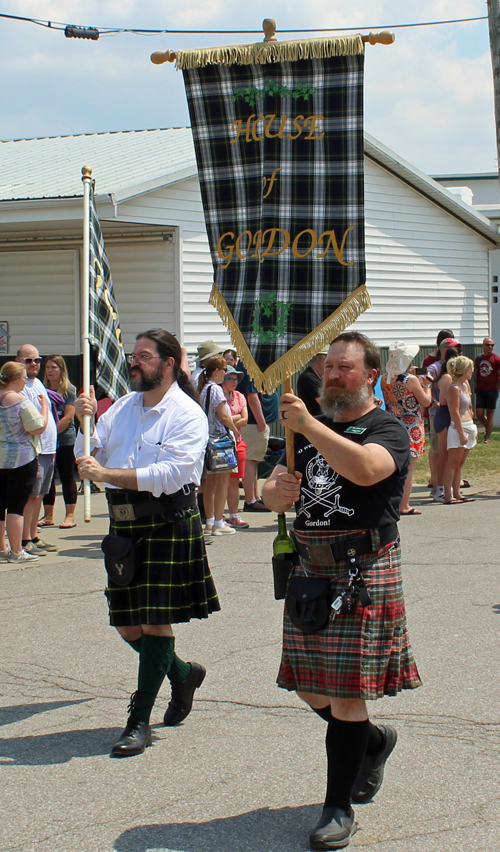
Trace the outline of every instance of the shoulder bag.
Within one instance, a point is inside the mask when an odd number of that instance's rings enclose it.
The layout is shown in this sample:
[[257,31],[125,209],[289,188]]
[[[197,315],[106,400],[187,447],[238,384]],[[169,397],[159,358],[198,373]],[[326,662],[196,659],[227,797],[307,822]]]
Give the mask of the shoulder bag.
[[[225,433],[211,432],[206,448],[205,459],[205,466],[208,471],[215,472],[231,471],[237,468],[238,464],[234,442],[226,427]],[[209,386],[207,392],[205,404],[205,412],[209,417],[209,410],[211,386]]]

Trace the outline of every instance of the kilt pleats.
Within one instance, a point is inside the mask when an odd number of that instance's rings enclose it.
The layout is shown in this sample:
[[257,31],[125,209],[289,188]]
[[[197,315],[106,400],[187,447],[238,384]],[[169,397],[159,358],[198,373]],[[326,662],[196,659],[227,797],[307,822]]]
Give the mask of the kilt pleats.
[[[219,601],[207,559],[199,511],[195,509],[174,510],[167,515],[155,515],[132,521],[110,521],[110,533],[131,537],[137,540],[145,537],[138,545],[141,561],[141,568],[130,585],[121,587],[109,580],[106,592],[109,608],[110,623],[114,626],[129,626],[143,624],[163,625],[189,621],[193,618],[201,619],[220,609]],[[110,503],[142,503],[154,499],[147,493],[107,489],[107,496]]]
[[[285,605],[282,659],[277,681],[278,685],[286,689],[341,698],[355,698],[374,699],[387,695],[395,695],[402,689],[415,688],[421,685],[408,634],[401,573],[401,556],[399,543],[388,549],[381,549],[377,531],[371,530],[375,552],[361,558],[360,565],[372,602],[370,606],[364,608],[358,603],[352,614],[339,614],[320,631],[312,635],[304,634],[290,621]],[[294,567],[292,575],[331,577],[335,597],[347,585],[349,567],[347,562],[341,562],[332,568],[312,565],[301,558],[301,564]],[[302,543],[319,544],[352,538],[361,530],[332,535],[328,533],[295,533]]]

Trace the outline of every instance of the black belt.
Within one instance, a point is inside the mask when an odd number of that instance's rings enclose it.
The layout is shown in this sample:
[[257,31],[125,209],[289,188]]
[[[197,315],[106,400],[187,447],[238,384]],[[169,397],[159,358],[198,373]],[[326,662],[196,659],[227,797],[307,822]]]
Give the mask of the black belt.
[[[320,565],[325,567],[333,566],[342,561],[357,561],[361,556],[370,554],[372,550],[372,539],[370,531],[366,531],[350,539],[318,545],[306,544],[298,541],[292,530],[291,536],[297,552],[313,565]],[[396,523],[378,529],[380,536],[382,548],[398,539],[398,528]]]
[[138,503],[108,504],[110,519],[117,521],[132,521],[144,517],[151,516],[157,514],[162,514],[175,509],[196,508],[195,484],[189,484],[173,494],[165,495],[159,500]]

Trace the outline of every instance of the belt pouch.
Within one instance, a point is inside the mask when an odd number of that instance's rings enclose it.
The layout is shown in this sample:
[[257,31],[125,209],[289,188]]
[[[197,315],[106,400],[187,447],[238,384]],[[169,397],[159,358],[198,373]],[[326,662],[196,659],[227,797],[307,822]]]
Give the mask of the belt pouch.
[[104,556],[104,561],[106,570],[111,580],[119,586],[125,586],[129,585],[140,568],[141,564],[139,553],[135,542],[132,538],[111,534],[104,536],[101,546]]
[[289,581],[286,599],[286,605],[289,616],[292,622],[298,629],[307,634],[313,634],[324,628],[328,622],[330,614],[330,580],[326,578],[316,577],[293,576]]
[[292,558],[283,554],[279,556],[273,556],[272,561],[274,588],[274,596],[275,600],[280,600],[285,599],[286,595],[288,579],[293,565],[293,561]]

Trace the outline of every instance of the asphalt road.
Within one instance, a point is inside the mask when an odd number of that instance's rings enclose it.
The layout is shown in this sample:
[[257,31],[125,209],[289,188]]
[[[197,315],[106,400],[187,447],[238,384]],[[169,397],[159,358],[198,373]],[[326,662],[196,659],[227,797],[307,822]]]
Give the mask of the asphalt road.
[[[111,760],[108,751],[124,726],[129,695],[135,688],[137,657],[108,625],[99,542],[107,524],[103,495],[94,498],[94,521],[84,526],[79,503],[77,527],[72,531],[46,530],[45,539],[58,542],[61,550],[25,570],[0,564],[1,647],[0,852],[8,852],[301,852],[308,849],[307,838],[320,813],[325,784],[324,723],[293,696],[275,686],[280,654],[281,604],[273,600],[269,552],[277,524],[273,515],[246,515],[253,529],[213,542],[208,554],[223,608],[206,621],[179,626],[176,632],[179,655],[206,664],[207,676],[188,719],[178,728],[167,729],[160,724],[170,694],[166,680],[153,712],[154,744],[143,755],[123,760]],[[401,519],[405,586],[411,638],[424,687],[372,703],[372,718],[397,725],[399,742],[388,763],[383,787],[372,804],[355,808],[360,829],[350,845],[380,852],[497,852],[500,845],[500,798],[498,774],[500,748],[498,502],[495,492],[479,494],[475,503],[451,506],[429,503],[426,489],[416,487],[414,503],[422,503],[422,515]]]

